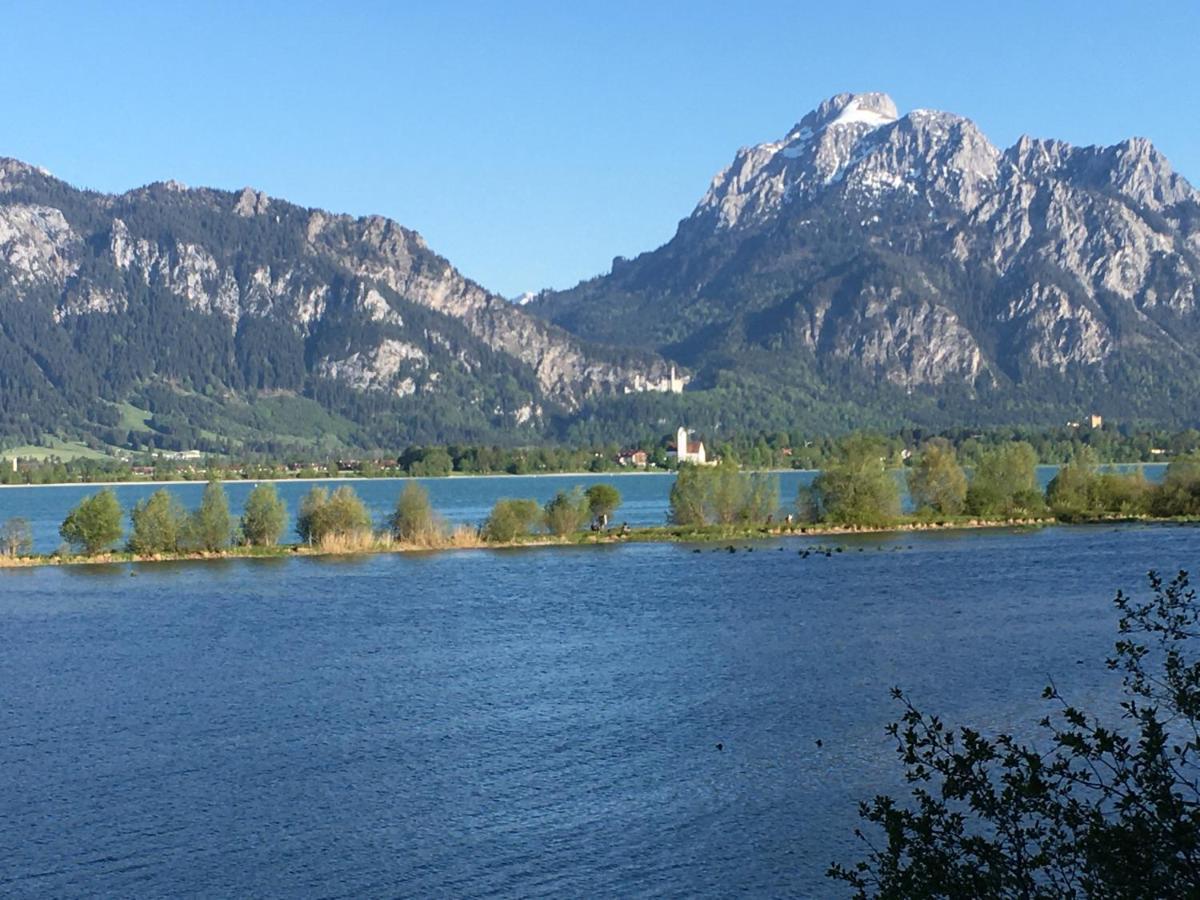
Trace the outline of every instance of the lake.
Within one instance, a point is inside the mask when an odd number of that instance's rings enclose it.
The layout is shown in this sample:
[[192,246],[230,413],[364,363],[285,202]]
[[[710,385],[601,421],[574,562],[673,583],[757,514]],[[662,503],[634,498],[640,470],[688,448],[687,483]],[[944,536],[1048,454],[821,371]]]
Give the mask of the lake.
[[[666,473],[621,473],[599,475],[500,476],[399,479],[284,481],[276,483],[280,496],[288,506],[291,519],[283,541],[294,541],[293,518],[303,496],[317,483],[328,487],[347,484],[361,496],[377,524],[382,524],[394,507],[397,497],[410,479],[426,486],[435,509],[451,523],[482,524],[495,501],[502,497],[532,497],[545,504],[557,491],[602,482],[616,484],[624,500],[614,519],[614,524],[661,525],[667,520],[669,491],[675,475]],[[101,489],[93,484],[0,488],[0,523],[16,515],[30,521],[36,552],[51,553],[62,544],[57,530],[70,509],[85,497]],[[149,483],[121,484],[113,488],[127,514],[134,504],[165,485],[190,509],[198,506],[205,486],[202,482],[164,485]],[[817,472],[805,470],[779,473],[781,506],[793,507],[799,486],[810,484]],[[254,483],[233,481],[225,483],[232,513],[238,517]],[[1150,464],[1143,467],[1149,481],[1161,481],[1166,465]],[[1043,489],[1058,469],[1054,466],[1038,467],[1038,478]],[[1135,466],[1115,466],[1122,471]]]
[[[855,801],[898,788],[900,771],[883,728],[898,712],[887,691],[902,684],[924,708],[982,727],[1028,733],[1045,709],[1039,690],[1051,676],[1073,702],[1110,707],[1105,657],[1115,637],[1112,597],[1117,588],[1144,592],[1144,571],[1196,566],[1197,529],[1170,525],[1122,525],[838,538],[845,552],[803,558],[804,537],[735,544],[737,549],[666,544],[0,570],[0,772],[0,892],[7,896],[703,896],[842,896],[822,875],[829,861],[854,859]],[[621,490],[650,504],[651,475],[621,480]],[[458,491],[469,505],[472,481],[431,482],[431,490]],[[517,495],[558,482],[510,479]],[[395,486],[359,483],[358,487],[393,494]]]

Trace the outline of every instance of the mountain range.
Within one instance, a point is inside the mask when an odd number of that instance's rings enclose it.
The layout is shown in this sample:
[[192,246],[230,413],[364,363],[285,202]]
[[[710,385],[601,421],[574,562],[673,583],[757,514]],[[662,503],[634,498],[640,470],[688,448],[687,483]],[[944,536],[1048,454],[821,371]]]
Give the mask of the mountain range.
[[610,273],[563,292],[542,294],[526,308],[577,334],[661,353],[694,371],[694,388],[714,388],[732,377],[809,393],[798,401],[853,397],[858,405],[919,423],[953,419],[958,424],[1017,421],[1058,423],[1090,408],[1117,418],[1193,424],[1200,413],[1197,373],[1200,369],[1200,195],[1146,139],[1134,138],[1110,147],[1074,147],[1058,141],[1024,137],[1006,151],[995,147],[969,119],[920,109],[901,116],[889,96],[874,93],[836,95],[802,118],[782,139],[740,150],[666,245],[631,260],[617,259]]
[[[247,188],[233,193],[160,182],[117,196],[78,190],[28,164],[0,159],[0,435],[11,442],[52,433],[120,445],[274,450],[301,444],[380,446],[458,441],[623,440],[670,430],[681,419],[715,437],[729,430],[1056,423],[1092,410],[1120,420],[1192,425],[1200,418],[1200,196],[1148,141],[1136,137],[1111,147],[1082,147],[1026,137],[1002,151],[962,116],[921,109],[900,115],[890,97],[844,93],[823,102],[778,140],[739,150],[668,243],[565,291],[545,291],[514,304],[468,280],[408,229],[383,217],[353,218],[300,207]],[[672,366],[687,390],[671,392]]]

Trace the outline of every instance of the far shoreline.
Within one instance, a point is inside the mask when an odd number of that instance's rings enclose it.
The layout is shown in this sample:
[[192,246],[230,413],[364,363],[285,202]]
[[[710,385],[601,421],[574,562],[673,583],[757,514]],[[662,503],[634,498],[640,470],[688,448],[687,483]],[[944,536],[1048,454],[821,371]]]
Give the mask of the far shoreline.
[[[219,478],[223,485],[274,483],[272,484],[334,482],[412,481],[458,480],[494,478],[498,479],[535,478],[603,478],[645,476],[675,476],[678,470],[668,469],[642,470],[630,471],[594,472],[542,472],[517,474],[506,472],[480,473],[451,473],[444,475],[385,475],[381,476],[331,475],[317,477],[273,478]],[[206,478],[164,480],[136,479],[121,481],[77,481],[30,484],[0,484],[0,491],[13,489],[76,487],[117,487],[133,485],[175,486],[208,483]],[[822,470],[815,468],[774,468],[758,469],[742,467],[741,471],[772,475],[797,474],[816,474]],[[1118,467],[1135,467],[1140,469],[1170,466],[1169,462],[1139,461],[1128,462],[1101,463],[1098,468],[1102,470]],[[1062,463],[1038,463],[1037,468],[1062,468]],[[888,472],[906,472],[906,467],[893,467]]]

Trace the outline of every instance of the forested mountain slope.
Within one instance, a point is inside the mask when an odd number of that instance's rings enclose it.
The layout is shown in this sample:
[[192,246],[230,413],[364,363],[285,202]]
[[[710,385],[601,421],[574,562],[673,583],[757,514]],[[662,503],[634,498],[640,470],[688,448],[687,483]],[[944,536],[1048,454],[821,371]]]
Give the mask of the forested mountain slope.
[[418,234],[382,217],[355,219],[293,205],[248,189],[235,193],[158,183],[117,196],[80,191],[27,164],[5,159],[0,162],[0,431],[11,442],[52,432],[96,436],[112,444],[147,441],[174,447],[214,446],[235,437],[242,445],[267,446],[337,437],[339,442],[394,446],[412,442],[539,439],[554,416],[568,416],[592,397],[666,388],[669,370],[656,353],[595,347],[537,319],[461,276],[447,261],[430,251]]

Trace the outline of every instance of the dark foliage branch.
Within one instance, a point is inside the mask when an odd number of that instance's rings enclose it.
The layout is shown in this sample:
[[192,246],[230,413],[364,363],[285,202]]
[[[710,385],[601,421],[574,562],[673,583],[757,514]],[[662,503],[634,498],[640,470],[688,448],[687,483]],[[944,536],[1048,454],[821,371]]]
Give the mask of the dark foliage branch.
[[860,806],[861,817],[875,827],[857,832],[867,849],[864,858],[852,865],[833,864],[829,876],[850,886],[857,898],[969,897],[976,898],[1155,898],[1200,896],[1200,731],[1200,664],[1194,640],[1200,635],[1200,605],[1184,571],[1168,581],[1151,571],[1148,601],[1117,593],[1119,637],[1107,667],[1122,674],[1121,721],[1114,726],[1069,704],[1052,683],[1043,694],[1055,709],[1040,722],[1049,744],[1045,751],[1005,733],[991,738],[968,727],[951,728],[940,717],[921,712],[898,688],[893,695],[904,705],[901,719],[889,727],[912,789],[908,803],[884,795]]

